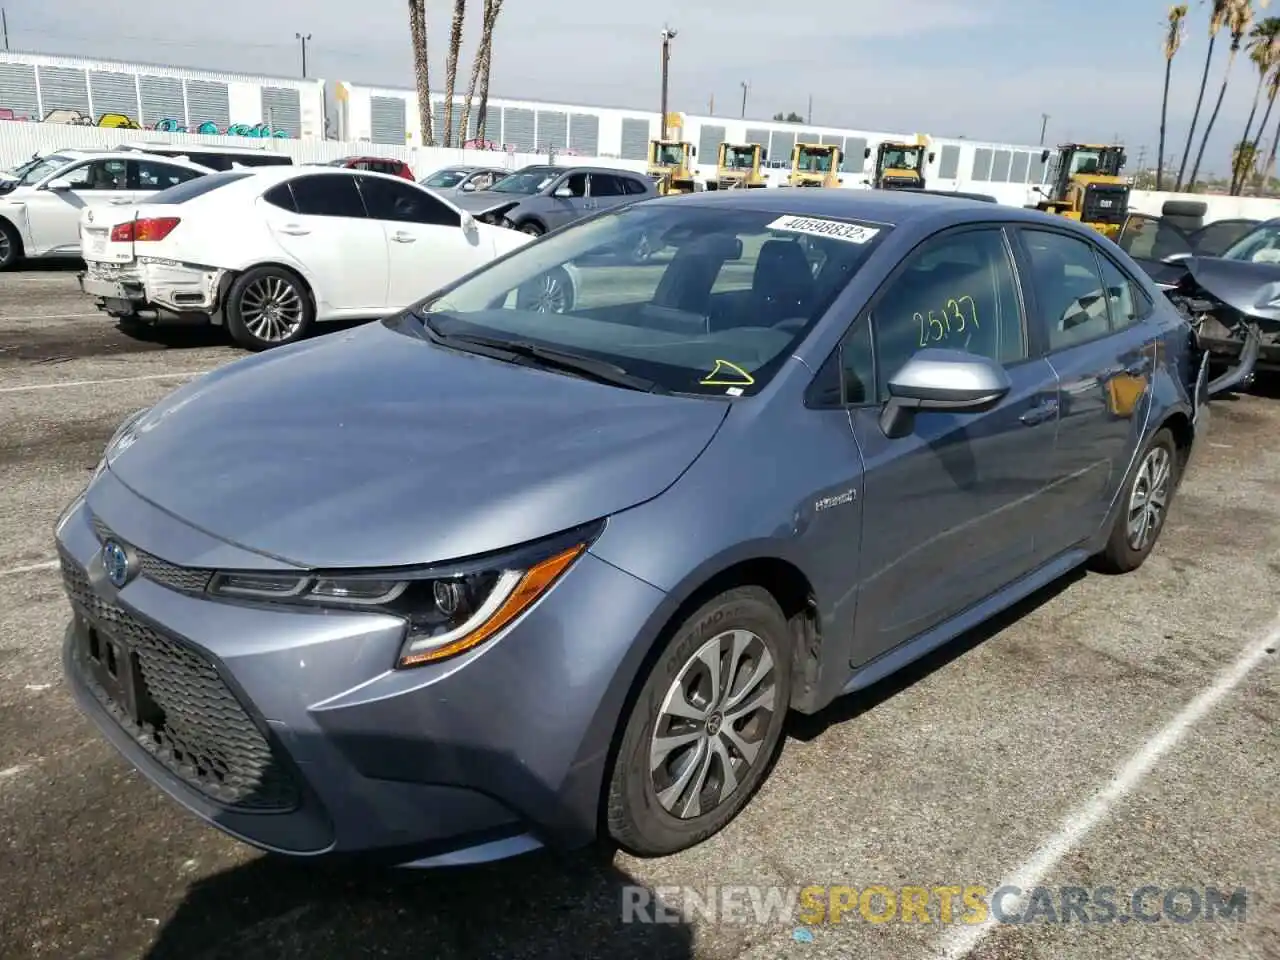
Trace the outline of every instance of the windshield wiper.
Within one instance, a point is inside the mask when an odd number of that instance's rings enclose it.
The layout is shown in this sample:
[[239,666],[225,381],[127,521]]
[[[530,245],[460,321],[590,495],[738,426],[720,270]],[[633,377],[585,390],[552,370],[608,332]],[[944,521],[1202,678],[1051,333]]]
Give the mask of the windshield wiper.
[[578,374],[594,381],[654,394],[664,394],[668,391],[656,382],[630,373],[620,365],[520,340],[510,340],[470,334],[452,334],[443,332],[427,314],[421,314],[424,326],[433,339],[447,345],[454,344],[480,348],[480,352],[498,359],[535,361],[538,365]]

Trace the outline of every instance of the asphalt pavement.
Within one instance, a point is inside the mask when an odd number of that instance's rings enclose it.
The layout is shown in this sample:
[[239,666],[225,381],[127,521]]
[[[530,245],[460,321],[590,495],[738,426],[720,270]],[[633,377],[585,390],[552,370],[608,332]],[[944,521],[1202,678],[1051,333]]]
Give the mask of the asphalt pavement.
[[[76,712],[60,675],[59,645],[68,609],[52,559],[55,517],[83,486],[117,422],[192,377],[243,355],[213,330],[174,330],[135,340],[119,331],[78,293],[72,269],[58,266],[0,276],[0,957],[114,960],[350,960],[354,958],[844,958],[899,960],[949,957],[1162,960],[1280,958],[1280,680],[1275,583],[1280,572],[1280,389],[1216,401],[1211,436],[1185,481],[1158,549],[1139,572],[1121,577],[1074,575],[885,685],[840,703],[818,718],[796,719],[774,773],[738,821],[703,846],[670,859],[640,860],[601,851],[531,856],[504,864],[436,872],[379,871],[280,861],[225,837],[172,804],[121,760]],[[1008,884],[1036,896],[984,908]],[[1113,888],[1117,916],[1104,923],[1102,888]]]

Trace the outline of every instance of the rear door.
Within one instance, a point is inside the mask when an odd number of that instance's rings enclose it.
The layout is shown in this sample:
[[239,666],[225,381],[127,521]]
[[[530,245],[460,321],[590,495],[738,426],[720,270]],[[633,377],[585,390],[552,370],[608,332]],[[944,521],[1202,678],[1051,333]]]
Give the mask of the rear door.
[[358,176],[357,181],[371,220],[381,226],[388,255],[388,283],[387,304],[390,309],[400,309],[494,258],[494,249],[488,234],[481,230],[463,231],[459,213],[415,185],[403,181],[370,176]]
[[115,203],[133,201],[137,192],[129,189],[127,157],[123,154],[118,158],[85,161],[61,172],[55,179],[68,181],[69,190],[53,190],[43,187],[33,192],[27,203],[33,246],[32,253],[37,255],[54,253],[76,255],[80,252],[79,228],[82,216],[87,208],[104,209]]
[[1121,485],[1149,416],[1151,385],[1159,331],[1147,321],[1155,309],[1137,284],[1091,240],[1049,227],[1018,229],[1020,256],[1026,266],[1028,295],[1046,345],[1047,358],[1060,379],[1059,426],[1053,457],[1060,480],[1046,503],[1044,546],[1048,553],[1060,552],[1098,531]]
[[350,315],[378,315],[386,310],[388,277],[388,246],[382,225],[368,217],[353,174],[336,171],[299,176],[269,189],[259,200],[270,231],[278,245],[298,264],[324,308]]
[[624,184],[619,176],[611,174],[595,172],[590,175],[589,186],[588,210],[593,213],[598,211],[615,207],[630,200]]

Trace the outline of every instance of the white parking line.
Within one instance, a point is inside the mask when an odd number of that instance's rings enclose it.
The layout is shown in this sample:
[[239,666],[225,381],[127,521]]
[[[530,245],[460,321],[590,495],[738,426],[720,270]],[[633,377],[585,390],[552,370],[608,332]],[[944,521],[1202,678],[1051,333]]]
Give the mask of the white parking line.
[[[1043,882],[1060,861],[1086,838],[1090,831],[1106,818],[1114,805],[1132,791],[1162,757],[1178,745],[1188,732],[1243,681],[1280,641],[1280,624],[1278,620],[1266,634],[1248,645],[1234,664],[1220,672],[1216,680],[1189,703],[1163,728],[1158,731],[1118,769],[1113,779],[1067,817],[1058,830],[1021,866],[998,886],[1013,886],[1026,893],[1015,902],[1024,904],[1031,889]],[[942,960],[960,960],[970,954],[995,928],[997,921],[989,914],[982,923],[960,928],[944,939],[937,956]],[[1006,908],[1006,914],[1013,912],[1016,908]]]
[[210,372],[209,370],[196,370],[194,371],[183,371],[105,379],[65,381],[41,384],[5,387],[0,387],[0,394],[14,393],[111,384],[195,377]]
[[0,569],[0,577],[7,576],[28,574],[30,573],[53,569],[59,566],[58,561],[54,560],[35,564],[4,569]]
[[49,315],[31,315],[27,316],[17,315],[0,315],[0,322],[15,321],[34,321],[90,318],[103,316],[103,314],[95,312],[96,313],[65,313]]

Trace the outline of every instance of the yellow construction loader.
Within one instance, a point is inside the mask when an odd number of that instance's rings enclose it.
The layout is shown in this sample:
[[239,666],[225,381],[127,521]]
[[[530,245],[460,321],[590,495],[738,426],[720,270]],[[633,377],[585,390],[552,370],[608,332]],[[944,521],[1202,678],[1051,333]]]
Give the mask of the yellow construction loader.
[[1049,166],[1050,150],[1044,150],[1040,158],[1045,169],[1042,185],[1033,189],[1044,198],[1033,205],[1037,209],[1077,220],[1114,240],[1119,234],[1127,217],[1131,184],[1129,179],[1120,175],[1126,161],[1125,149],[1118,145],[1077,144],[1060,144],[1056,161]]
[[760,144],[732,144],[723,141],[718,147],[717,172],[715,179],[709,180],[706,185],[708,190],[740,188],[763,188],[767,186],[767,182],[761,173],[761,164],[767,161],[767,153]]
[[692,160],[696,155],[696,148],[688,141],[660,140],[651,140],[649,144],[648,175],[656,181],[660,195],[681,194],[695,192],[695,177]]
[[[896,189],[903,188],[924,189],[926,185],[924,173],[926,164],[935,160],[935,153],[928,151],[929,138],[918,134],[912,142],[889,141],[880,143],[877,149],[871,185],[876,189]],[[871,151],[868,147],[864,152],[864,158],[870,158]]]
[[787,182],[790,187],[838,187],[843,181],[837,176],[843,157],[843,151],[839,146],[828,144],[797,143],[792,150],[791,171]]

